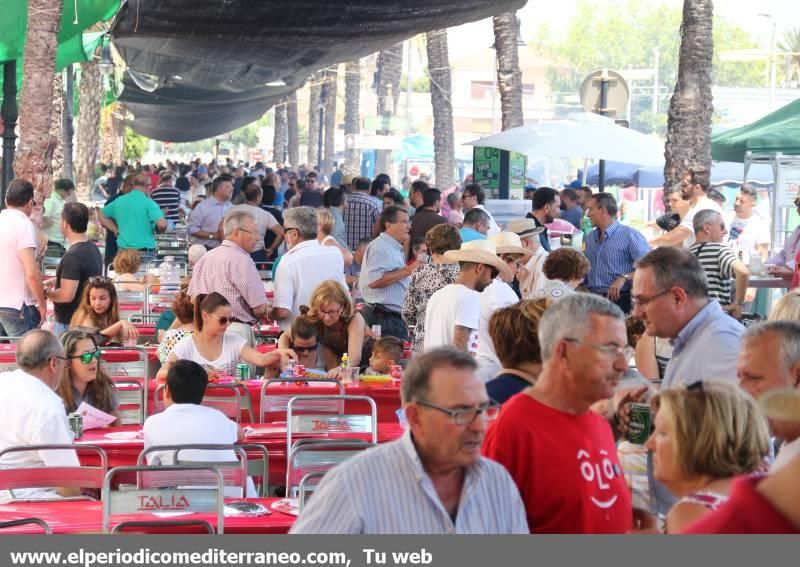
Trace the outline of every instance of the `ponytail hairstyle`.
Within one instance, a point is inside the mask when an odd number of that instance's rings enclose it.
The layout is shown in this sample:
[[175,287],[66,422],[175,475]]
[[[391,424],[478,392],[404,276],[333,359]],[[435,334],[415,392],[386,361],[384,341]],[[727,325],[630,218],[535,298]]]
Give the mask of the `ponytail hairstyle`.
[[317,322],[309,316],[309,307],[305,305],[301,305],[299,309],[300,315],[295,318],[290,328],[290,336],[292,343],[297,338],[303,339],[307,340],[317,336],[318,330]]
[[229,302],[224,296],[217,292],[212,292],[208,294],[197,294],[194,306],[194,325],[198,332],[201,332],[203,328],[203,323],[202,312],[211,313],[220,306],[230,306]]

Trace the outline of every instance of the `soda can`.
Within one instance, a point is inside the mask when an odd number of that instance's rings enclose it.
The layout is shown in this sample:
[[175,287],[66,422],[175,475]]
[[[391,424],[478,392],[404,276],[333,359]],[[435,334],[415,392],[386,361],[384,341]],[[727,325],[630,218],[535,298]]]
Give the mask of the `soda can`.
[[236,371],[235,376],[236,381],[244,381],[250,379],[250,368],[248,364],[244,363],[238,363],[236,367]]
[[645,403],[632,403],[630,406],[630,417],[628,429],[626,437],[631,443],[642,445],[646,442],[650,435],[652,419],[650,405]]
[[305,366],[301,364],[295,364],[294,367],[294,378],[305,378],[306,373],[305,370]]
[[68,416],[68,420],[69,426],[71,430],[74,434],[74,438],[78,439],[82,437],[83,429],[83,422],[82,415],[78,413],[69,413]]
[[393,380],[401,380],[402,378],[402,366],[400,365],[395,364],[390,366],[390,374]]

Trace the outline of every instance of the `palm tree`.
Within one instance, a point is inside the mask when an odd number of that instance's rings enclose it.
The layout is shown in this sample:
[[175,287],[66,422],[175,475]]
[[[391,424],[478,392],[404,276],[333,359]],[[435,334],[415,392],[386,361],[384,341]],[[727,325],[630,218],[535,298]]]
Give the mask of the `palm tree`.
[[101,117],[101,162],[106,163],[122,163],[124,156],[125,121],[124,116],[127,111],[121,103],[116,102],[105,107],[102,112]]
[[274,107],[274,126],[273,149],[273,158],[276,164],[285,162],[287,143],[287,110],[284,98]]
[[519,25],[515,12],[507,12],[493,17],[493,21],[497,62],[497,83],[500,96],[502,119],[502,131],[524,125],[522,102],[522,76],[519,64],[518,47]]
[[287,145],[288,161],[293,167],[297,167],[299,159],[299,135],[297,97],[296,90],[286,97],[287,125]]
[[[53,111],[53,78],[55,70],[55,60],[63,3],[50,0],[28,0],[28,23],[24,55],[24,80],[20,94],[19,117],[20,138],[14,165],[15,176],[31,181],[34,185],[36,202],[42,204],[52,189],[52,156],[56,143],[49,134]],[[37,224],[41,218],[41,205],[37,205],[33,218]]]
[[317,73],[311,76],[308,114],[309,118],[308,127],[308,140],[307,161],[308,167],[313,167],[318,163],[321,156],[318,156],[318,148],[320,132],[319,131],[319,109],[321,90],[321,83],[322,79]]
[[430,76],[434,142],[435,170],[436,184],[442,191],[453,185],[454,181],[455,159],[453,117],[447,29],[431,31],[426,34],[428,70]]
[[[401,42],[378,53],[377,68],[377,115],[384,118],[388,122],[395,112],[399,99],[403,60],[403,47]],[[391,162],[391,150],[377,150],[376,155],[376,162],[375,169],[376,173],[388,173]],[[388,129],[379,130],[377,134],[388,135],[392,132]]]
[[[345,67],[345,101],[344,132],[347,139],[360,133],[360,115],[359,111],[361,80],[361,63],[359,59],[355,61],[348,62]],[[360,157],[359,150],[346,144],[345,151],[345,160],[344,171],[353,174],[359,171],[360,167]]]
[[95,169],[95,163],[99,141],[101,111],[103,91],[101,74],[95,61],[90,61],[81,64],[80,84],[78,88],[79,108],[76,142],[77,148],[77,162],[76,166],[77,178],[76,187],[81,194],[88,194]]
[[784,38],[778,46],[780,51],[787,53],[785,65],[785,77],[784,86],[791,86],[796,77],[800,82],[800,28],[793,28],[785,32]]
[[711,121],[713,112],[711,85],[713,45],[712,35],[713,9],[713,0],[684,0],[677,84],[669,105],[664,170],[665,186],[669,187],[681,181],[688,167],[693,164],[711,169]]
[[52,103],[53,103],[50,127],[50,135],[55,143],[51,161],[51,170],[53,178],[60,178],[64,176],[64,149],[63,142],[64,138],[63,123],[64,98],[64,83],[62,73],[54,73],[52,85]]
[[326,94],[325,103],[323,152],[325,152],[321,161],[321,171],[329,180],[333,170],[333,157],[335,153],[335,133],[337,121],[336,117],[337,103],[338,65],[330,67],[325,73]]

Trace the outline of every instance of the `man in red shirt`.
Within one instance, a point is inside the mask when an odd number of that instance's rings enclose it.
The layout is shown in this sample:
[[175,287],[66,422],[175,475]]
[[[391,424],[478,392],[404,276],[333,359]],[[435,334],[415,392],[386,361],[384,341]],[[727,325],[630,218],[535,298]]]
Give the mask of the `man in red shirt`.
[[504,465],[516,482],[525,504],[529,527],[533,533],[626,533],[632,531],[633,517],[631,499],[617,457],[612,431],[606,419],[590,410],[593,403],[611,398],[632,354],[627,344],[623,312],[606,298],[589,294],[577,293],[560,300],[546,311],[539,325],[539,339],[543,360],[543,370],[536,384],[506,402],[498,419],[490,427],[483,445],[484,455]]

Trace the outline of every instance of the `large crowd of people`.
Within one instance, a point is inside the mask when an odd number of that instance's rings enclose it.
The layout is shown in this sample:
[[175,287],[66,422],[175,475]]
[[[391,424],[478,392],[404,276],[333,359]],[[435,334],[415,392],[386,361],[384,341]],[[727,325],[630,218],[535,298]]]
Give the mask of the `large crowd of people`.
[[[0,218],[0,337],[16,337],[17,369],[0,377],[8,388],[0,401],[0,451],[15,446],[72,443],[66,416],[84,402],[119,419],[115,385],[103,369],[100,347],[137,342],[137,326],[120,316],[119,293],[140,292],[159,281],[145,271],[157,254],[156,235],[187,227],[190,270],[158,324],[158,354],[165,409],[144,422],[145,446],[242,441],[243,431],[216,410],[201,405],[206,385],[220,376],[235,375],[240,362],[269,379],[294,363],[346,382],[350,366],[369,374],[388,374],[402,364],[402,413],[408,429],[401,438],[360,453],[328,471],[292,528],[293,533],[700,533],[800,532],[800,294],[789,290],[776,304],[767,321],[744,326],[756,296],[749,267],[756,257],[790,290],[800,247],[800,227],[788,237],[782,251],[769,259],[770,225],[756,213],[757,192],[743,185],[729,215],[711,197],[708,170],[690,166],[680,185],[667,193],[670,211],[655,222],[663,234],[648,235],[625,223],[614,195],[574,184],[559,191],[545,186],[526,193],[532,204],[528,216],[498,223],[480,184],[435,189],[427,179],[405,180],[397,189],[385,173],[372,178],[339,173],[334,187],[315,169],[196,162],[108,167],[93,189],[94,208],[78,201],[71,180],[58,180],[45,204],[40,228],[29,219],[37,204],[30,181],[12,180]],[[74,451],[37,452],[0,458],[0,467],[78,465]],[[274,320],[282,331],[272,352],[258,351],[253,325]],[[0,493],[0,502],[14,498],[74,496],[71,486]],[[61,258],[54,278],[44,278],[37,259],[46,251]],[[583,233],[574,247],[557,236]],[[147,462],[168,464],[169,458],[153,453]],[[271,295],[262,280],[271,267]],[[91,225],[106,229],[105,241]]]

